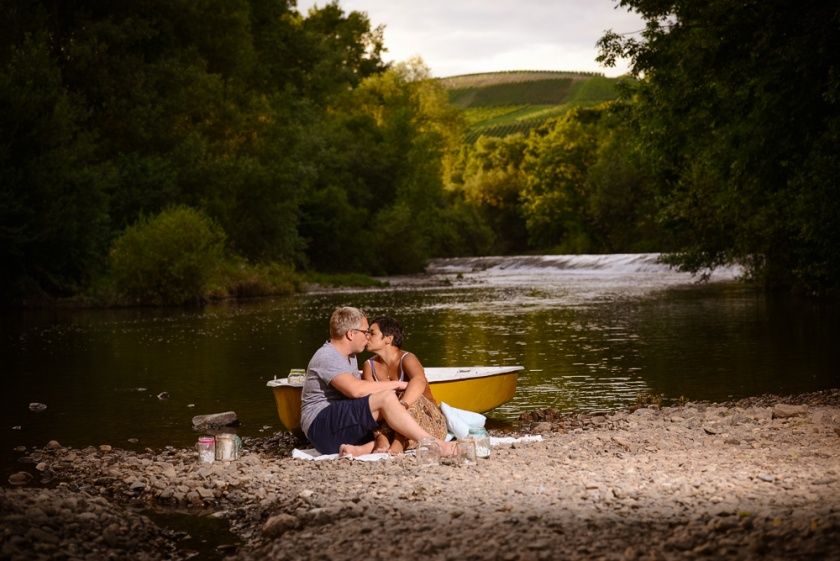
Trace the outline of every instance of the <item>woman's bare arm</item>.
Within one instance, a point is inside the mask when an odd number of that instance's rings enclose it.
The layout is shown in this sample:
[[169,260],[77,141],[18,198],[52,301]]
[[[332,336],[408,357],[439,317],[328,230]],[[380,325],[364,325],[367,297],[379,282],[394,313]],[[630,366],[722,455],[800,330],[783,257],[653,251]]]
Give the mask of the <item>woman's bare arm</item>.
[[424,369],[418,358],[413,353],[409,353],[403,360],[403,370],[409,383],[401,399],[408,405],[413,404],[425,391],[428,384]]

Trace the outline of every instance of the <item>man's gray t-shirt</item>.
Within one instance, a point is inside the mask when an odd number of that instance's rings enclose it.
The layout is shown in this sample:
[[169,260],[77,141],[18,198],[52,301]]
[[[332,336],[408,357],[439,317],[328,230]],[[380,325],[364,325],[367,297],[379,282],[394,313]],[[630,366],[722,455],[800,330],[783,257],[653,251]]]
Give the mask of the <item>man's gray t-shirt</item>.
[[349,373],[360,379],[356,355],[348,357],[341,354],[328,340],[313,356],[307,367],[307,371],[302,390],[301,405],[301,427],[304,434],[308,435],[309,427],[319,413],[334,401],[348,398],[329,384],[338,375],[342,373]]

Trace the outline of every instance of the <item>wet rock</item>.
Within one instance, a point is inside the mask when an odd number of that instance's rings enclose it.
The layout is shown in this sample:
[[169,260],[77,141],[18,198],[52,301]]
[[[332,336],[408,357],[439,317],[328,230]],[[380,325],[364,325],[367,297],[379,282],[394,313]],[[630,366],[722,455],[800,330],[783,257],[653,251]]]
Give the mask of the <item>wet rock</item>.
[[280,536],[289,530],[297,527],[298,523],[298,519],[292,515],[283,513],[271,517],[264,524],[261,531],[265,537],[275,538]]
[[217,427],[231,426],[237,424],[238,422],[237,414],[233,411],[229,411],[225,412],[203,415],[197,415],[192,418],[192,424],[195,429],[203,429]]
[[53,450],[60,449],[61,447],[60,443],[58,441],[54,440],[50,440],[46,445],[47,449]]
[[11,485],[20,486],[29,484],[33,479],[33,475],[27,472],[21,471],[12,474],[8,477],[8,481]]
[[539,422],[532,426],[532,432],[536,434],[542,434],[550,432],[552,429],[552,424],[549,422]]
[[130,483],[129,488],[133,493],[137,493],[142,491],[146,489],[146,485],[143,481],[135,480]]
[[777,404],[772,409],[772,418],[784,419],[803,415],[808,412],[808,407],[803,405]]

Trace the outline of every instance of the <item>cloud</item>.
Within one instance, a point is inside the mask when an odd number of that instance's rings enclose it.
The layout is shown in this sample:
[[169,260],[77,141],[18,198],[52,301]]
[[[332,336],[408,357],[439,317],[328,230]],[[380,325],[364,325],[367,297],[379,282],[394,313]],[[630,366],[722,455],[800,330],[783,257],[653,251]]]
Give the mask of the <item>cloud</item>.
[[[643,28],[641,16],[616,8],[612,0],[426,0],[422,2],[402,0],[343,0],[339,3],[345,11],[361,11],[367,13],[373,25],[385,24],[386,60],[405,60],[416,55],[421,56],[436,77],[486,71],[527,69],[597,71],[612,76],[627,72],[626,63],[611,69],[601,67],[595,60],[597,53],[596,42],[608,28],[623,33]],[[316,2],[305,0],[298,2],[299,9],[304,13]],[[326,2],[317,1],[320,7]]]

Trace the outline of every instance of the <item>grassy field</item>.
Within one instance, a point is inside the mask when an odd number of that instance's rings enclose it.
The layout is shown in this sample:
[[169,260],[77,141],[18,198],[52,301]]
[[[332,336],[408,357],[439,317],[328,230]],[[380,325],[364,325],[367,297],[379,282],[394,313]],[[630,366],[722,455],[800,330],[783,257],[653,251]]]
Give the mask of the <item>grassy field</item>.
[[465,141],[473,142],[482,135],[493,136],[504,136],[517,133],[527,134],[530,130],[576,106],[596,104],[617,98],[616,85],[619,79],[607,78],[600,74],[586,73],[541,71],[510,71],[457,76],[440,79],[449,92],[451,102],[464,110],[469,127]]

